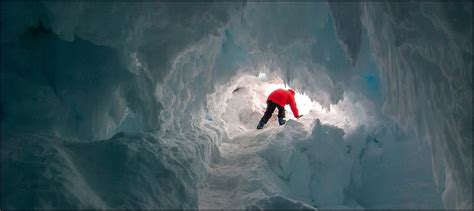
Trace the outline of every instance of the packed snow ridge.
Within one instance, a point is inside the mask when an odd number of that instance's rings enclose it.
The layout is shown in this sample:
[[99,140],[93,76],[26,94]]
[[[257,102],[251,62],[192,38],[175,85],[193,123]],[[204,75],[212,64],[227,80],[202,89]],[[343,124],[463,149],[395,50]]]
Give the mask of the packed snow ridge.
[[[387,1],[342,3],[334,2],[176,2],[103,3],[83,2],[2,2],[1,13],[1,95],[2,209],[23,208],[242,208],[254,209],[277,208],[305,209],[332,208],[472,208],[472,2],[412,2],[400,3]],[[272,118],[262,131],[255,128],[266,107],[266,98],[275,88],[291,88],[296,90],[296,100],[303,117],[296,120],[287,108],[287,123],[282,127]]]

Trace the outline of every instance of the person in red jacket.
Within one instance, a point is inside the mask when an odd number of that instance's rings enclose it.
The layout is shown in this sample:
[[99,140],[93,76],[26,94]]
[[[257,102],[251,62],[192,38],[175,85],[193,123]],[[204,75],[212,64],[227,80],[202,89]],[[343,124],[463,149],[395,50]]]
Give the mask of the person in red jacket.
[[285,110],[284,108],[286,104],[289,104],[291,109],[293,113],[296,118],[299,118],[303,115],[299,115],[297,107],[294,96],[295,94],[294,90],[290,89],[286,90],[287,89],[277,89],[270,94],[267,99],[267,106],[266,110],[257,127],[257,129],[262,129],[271,117],[275,109],[278,108],[278,120],[280,125],[284,125],[286,121],[284,120],[285,116]]

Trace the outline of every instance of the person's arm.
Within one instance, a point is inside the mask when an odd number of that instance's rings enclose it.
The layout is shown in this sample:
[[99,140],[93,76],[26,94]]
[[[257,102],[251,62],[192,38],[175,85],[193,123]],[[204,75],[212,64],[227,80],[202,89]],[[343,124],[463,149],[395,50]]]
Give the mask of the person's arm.
[[290,107],[295,117],[295,118],[299,118],[300,117],[298,111],[297,106],[293,95],[291,98],[290,96],[289,103]]

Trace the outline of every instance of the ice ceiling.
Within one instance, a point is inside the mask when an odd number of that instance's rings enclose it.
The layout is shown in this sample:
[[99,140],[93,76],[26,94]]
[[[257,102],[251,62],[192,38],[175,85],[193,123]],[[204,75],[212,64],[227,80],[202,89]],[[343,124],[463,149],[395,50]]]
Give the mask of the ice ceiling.
[[[325,2],[205,2],[201,3],[179,2],[102,3],[82,2],[2,2],[1,46],[2,80],[2,208],[331,208],[472,208],[472,2],[420,2],[400,3],[388,2]],[[297,100],[304,117],[300,120],[289,120],[285,127],[278,127],[272,120],[264,131],[255,132],[256,125],[263,112],[266,95],[275,87],[288,86],[298,91]]]

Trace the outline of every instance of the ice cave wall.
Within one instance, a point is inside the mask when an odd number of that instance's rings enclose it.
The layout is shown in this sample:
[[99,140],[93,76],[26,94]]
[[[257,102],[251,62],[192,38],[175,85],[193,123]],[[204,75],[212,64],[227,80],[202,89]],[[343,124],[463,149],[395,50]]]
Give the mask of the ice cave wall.
[[[160,124],[159,115],[164,103],[172,102],[172,99],[162,99],[155,96],[159,84],[179,84],[178,92],[189,92],[188,84],[179,82],[183,77],[186,83],[197,77],[199,72],[191,73],[192,62],[200,62],[207,68],[196,68],[196,70],[206,71],[213,66],[197,55],[191,56],[197,53],[196,49],[207,47],[212,48],[209,43],[221,41],[219,33],[228,21],[232,9],[238,8],[240,4],[182,3],[171,4],[135,3],[128,4],[120,3],[116,4],[83,2],[27,3],[14,2],[2,4],[2,19],[7,20],[2,29],[2,44],[17,41],[19,36],[24,36],[19,45],[29,42],[33,46],[27,46],[23,52],[28,53],[37,49],[38,54],[47,58],[38,59],[36,67],[41,67],[41,62],[52,62],[52,64],[43,64],[45,71],[51,71],[43,74],[60,97],[68,92],[77,92],[78,97],[72,97],[71,103],[78,104],[83,101],[90,102],[92,108],[76,109],[66,108],[66,113],[77,113],[84,122],[74,130],[84,132],[71,135],[92,139],[108,138],[116,132],[115,128],[120,124],[129,111],[134,113],[141,130],[154,131],[158,129]],[[94,49],[83,47],[68,48],[83,40],[84,45],[95,46],[109,52],[111,58],[97,58],[97,64],[86,65],[81,62],[97,55],[86,55]],[[72,123],[56,122],[55,126],[61,125],[65,128],[74,128],[72,119]],[[219,51],[210,49],[208,60],[214,58]],[[205,92],[210,84],[203,81],[198,85]],[[52,59],[43,49],[49,47],[51,52],[58,55]],[[95,92],[94,99],[79,99],[88,97],[90,91]],[[183,97],[184,101],[189,100],[203,100],[203,96],[190,99]],[[102,91],[106,93],[115,93],[113,97],[100,95]],[[4,55],[21,59],[20,55]],[[7,83],[5,90],[14,90]],[[33,124],[39,122],[31,119],[27,120]],[[101,107],[105,110],[95,112],[94,110]],[[69,71],[75,73],[67,78]],[[6,120],[18,119],[12,116]],[[64,43],[63,48],[55,47]],[[101,97],[111,97],[110,101]],[[30,33],[25,29],[30,26]],[[9,62],[11,57],[3,60]],[[44,28],[37,27],[41,23]],[[44,36],[49,42],[43,41]],[[121,78],[115,81],[109,79]],[[95,75],[98,71],[101,75]],[[61,129],[57,133],[63,133]],[[92,82],[91,78],[97,81]]]
[[[149,208],[163,207],[168,208],[197,207],[197,187],[205,173],[205,166],[213,156],[218,156],[214,143],[221,135],[219,130],[203,126],[192,118],[202,119],[205,95],[212,86],[210,82],[214,59],[219,52],[222,39],[219,35],[235,8],[239,8],[241,4],[186,3],[166,4],[141,3],[131,4],[117,3],[65,2],[2,2],[2,59],[2,185],[2,204],[7,208],[53,207],[58,208],[128,208],[132,207]],[[203,90],[200,94],[194,90]]]
[[[2,186],[2,193],[21,187],[33,198],[31,206],[64,207],[75,205],[81,207],[196,207],[195,190],[204,174],[207,162],[218,154],[213,146],[226,135],[222,128],[200,121],[206,117],[206,95],[214,91],[214,84],[224,84],[240,70],[257,74],[263,65],[277,72],[296,88],[311,93],[311,97],[328,106],[341,100],[351,81],[352,69],[363,57],[362,33],[367,30],[371,48],[379,67],[386,100],[386,110],[405,126],[416,130],[420,140],[424,138],[431,144],[436,178],[445,167],[447,188],[444,199],[446,207],[472,207],[472,112],[472,3],[408,3],[369,2],[351,5],[360,8],[350,13],[344,5],[305,2],[276,4],[252,2],[242,3],[155,3],[28,2],[2,2],[2,136],[2,163],[11,174],[2,177],[2,185],[11,182],[12,186]],[[156,175],[146,170],[146,163],[137,168],[132,165],[114,166],[104,156],[98,166],[86,166],[87,159],[80,151],[91,145],[106,145],[116,143],[116,157],[125,157],[124,163],[138,163],[144,159],[161,165],[165,170]],[[103,181],[113,174],[122,175],[129,183],[118,198],[106,198],[110,187],[83,185],[80,192],[77,187],[67,186],[69,180],[79,184],[97,184],[97,176]],[[134,193],[132,185],[148,180],[161,184],[157,189]],[[12,207],[22,207],[23,194],[13,190],[6,198]],[[176,196],[165,199],[162,192],[173,175],[186,175],[173,180],[178,185],[166,191],[175,191]],[[335,32],[324,32],[329,14],[333,16]],[[119,172],[138,170],[145,173],[128,178]],[[343,49],[332,52],[323,50],[341,48],[330,41],[336,34]],[[31,169],[31,173],[22,172],[20,166],[30,159],[37,160],[24,167]],[[72,172],[73,176],[52,176],[49,171]],[[107,147],[89,147],[97,154],[107,153]],[[27,158],[22,150],[35,147],[43,150],[32,151]],[[40,182],[23,184],[33,174]],[[55,180],[60,187],[52,188],[45,185]],[[40,195],[38,191],[47,189],[51,195]],[[100,175],[91,169],[104,168]],[[47,202],[47,198],[58,198],[56,202]],[[124,200],[132,196],[141,200]],[[235,64],[235,56],[243,59]],[[190,203],[181,203],[184,198]]]
[[[337,12],[339,7],[344,8],[348,5],[334,3],[333,12],[337,28],[347,28],[346,24],[351,24],[345,19],[359,20],[363,23],[355,26],[366,26],[371,44],[373,53],[381,70],[381,78],[386,97],[384,111],[390,114],[406,128],[414,128],[417,133],[419,140],[427,140],[430,144],[432,152],[434,175],[437,184],[446,183],[446,189],[443,195],[443,200],[446,207],[472,207],[472,46],[472,2],[458,3],[408,3],[368,2],[360,4],[362,12],[356,11],[342,14]],[[349,52],[357,52],[357,45],[351,44],[357,42],[358,36],[348,39],[352,35],[346,31],[342,30],[337,35],[348,46]],[[441,174],[446,174],[446,181],[440,181]],[[348,56],[354,55],[348,52]]]

